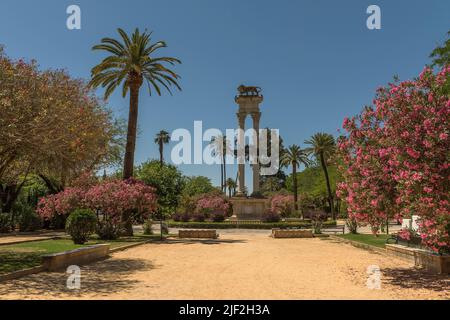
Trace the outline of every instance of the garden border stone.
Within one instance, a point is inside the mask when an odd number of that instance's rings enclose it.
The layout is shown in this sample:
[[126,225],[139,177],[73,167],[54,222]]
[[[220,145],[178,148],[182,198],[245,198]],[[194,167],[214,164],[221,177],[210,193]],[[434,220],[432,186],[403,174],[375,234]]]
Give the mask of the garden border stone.
[[13,272],[0,275],[0,282],[16,279],[22,277],[29,275],[36,274],[45,271],[44,265],[40,265],[35,267],[16,271]]
[[39,239],[35,239],[21,240],[10,242],[0,243],[0,246],[6,246],[19,244],[24,243],[37,242],[51,240],[56,240],[63,239],[63,237],[59,236],[55,236],[53,237],[44,237]]
[[97,245],[91,246],[63,252],[43,256],[43,265],[45,270],[50,272],[54,271],[58,271],[67,267],[71,265],[81,265],[95,261],[105,259],[109,254],[110,244],[99,244]]
[[314,238],[313,230],[311,229],[272,229],[272,237],[276,239],[289,238]]
[[395,244],[386,244],[386,252],[397,257],[402,258],[414,263],[415,267],[422,268],[427,271],[432,273],[439,274],[450,274],[450,255],[440,256],[427,251],[427,250],[417,248],[413,248]]
[[[15,271],[10,273],[2,274],[0,276],[0,282],[5,281],[12,280],[23,277],[28,275],[35,274],[42,272],[48,271],[43,264],[32,268]],[[122,251],[139,246],[141,245],[150,243],[154,241],[155,240],[146,240],[148,241],[143,241],[126,245],[111,249],[110,247],[109,252],[109,253],[113,253]],[[67,251],[65,252],[61,252],[64,253],[69,252]],[[34,242],[32,241],[26,241],[29,242]]]
[[179,235],[178,233],[179,238],[183,238],[202,239],[217,239],[219,236],[217,232],[217,230],[202,230],[193,229],[189,230],[179,230]]

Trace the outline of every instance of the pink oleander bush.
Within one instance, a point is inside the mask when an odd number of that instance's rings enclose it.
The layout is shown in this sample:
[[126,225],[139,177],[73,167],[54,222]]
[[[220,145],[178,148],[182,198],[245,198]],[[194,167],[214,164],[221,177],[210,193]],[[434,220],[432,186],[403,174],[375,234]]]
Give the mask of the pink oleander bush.
[[150,214],[156,210],[157,206],[157,199],[154,188],[146,185],[140,181],[131,179],[126,181],[120,180],[114,180],[102,182],[94,185],[79,187],[68,188],[62,192],[55,195],[51,195],[40,199],[37,210],[38,215],[47,220],[57,215],[67,215],[76,209],[91,209],[96,213],[98,218],[97,225],[97,233],[103,238],[113,238],[117,237],[124,222],[124,216],[127,219],[147,219]]
[[283,195],[279,194],[281,195],[276,195],[271,198],[271,208],[270,210],[272,214],[276,214],[283,218],[288,217],[294,212],[295,204],[294,196],[290,195]]
[[375,233],[388,218],[409,218],[413,215],[420,216],[418,231],[422,239],[422,244],[437,253],[450,253],[450,239],[449,235],[450,217],[449,187],[450,183],[450,101],[448,91],[450,84],[450,67],[446,67],[436,74],[429,68],[425,68],[418,78],[414,80],[391,84],[387,87],[378,89],[373,107],[368,107],[358,116],[344,121],[344,128],[347,134],[339,139],[339,149],[344,164],[339,168],[343,174],[343,182],[338,185],[338,195],[347,202],[349,216],[359,222],[371,225]]
[[215,222],[222,222],[227,218],[225,217],[231,216],[232,212],[231,204],[223,197],[215,194],[206,194],[201,196],[197,199],[195,211],[194,216],[193,215],[195,221],[200,222],[205,219],[209,217]]

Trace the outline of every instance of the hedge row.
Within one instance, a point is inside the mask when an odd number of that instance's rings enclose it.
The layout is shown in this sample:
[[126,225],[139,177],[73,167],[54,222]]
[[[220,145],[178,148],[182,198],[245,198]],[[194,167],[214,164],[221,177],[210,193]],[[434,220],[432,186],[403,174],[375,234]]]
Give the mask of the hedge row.
[[[290,228],[310,228],[313,226],[309,223],[305,222],[296,222],[288,223],[284,222],[274,223],[261,223],[241,224],[222,222],[224,223],[202,222],[179,222],[169,221],[168,224],[170,228],[177,228],[200,229],[259,229],[270,229],[279,228],[283,229]],[[336,226],[336,221],[328,221],[324,223],[324,228],[328,227],[332,227]]]

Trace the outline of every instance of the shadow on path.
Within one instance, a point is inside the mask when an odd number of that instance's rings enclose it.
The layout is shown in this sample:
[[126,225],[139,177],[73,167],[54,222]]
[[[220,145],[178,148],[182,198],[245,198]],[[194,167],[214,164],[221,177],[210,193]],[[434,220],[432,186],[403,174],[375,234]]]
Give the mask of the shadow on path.
[[81,290],[71,290],[67,288],[66,283],[69,275],[63,272],[47,273],[41,273],[0,284],[0,296],[5,295],[19,295],[21,299],[27,299],[28,296],[39,296],[43,299],[51,298],[55,299],[64,297],[75,298],[85,294],[94,294],[98,296],[109,295],[114,292],[125,291],[131,289],[138,281],[127,279],[128,276],[138,271],[147,271],[155,268],[150,262],[138,259],[119,259],[109,259],[81,267]]
[[450,276],[446,275],[437,275],[428,273],[422,270],[416,269],[407,269],[387,268],[383,268],[382,272],[383,276],[383,280],[392,285],[400,287],[406,289],[425,289],[450,294]]

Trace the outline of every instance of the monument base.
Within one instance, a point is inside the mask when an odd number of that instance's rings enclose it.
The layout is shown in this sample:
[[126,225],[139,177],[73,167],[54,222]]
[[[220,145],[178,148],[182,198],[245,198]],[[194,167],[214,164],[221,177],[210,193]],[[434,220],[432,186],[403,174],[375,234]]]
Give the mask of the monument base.
[[269,199],[260,199],[241,197],[234,197],[229,200],[233,206],[233,218],[236,220],[261,220],[265,212],[269,209],[270,203]]

